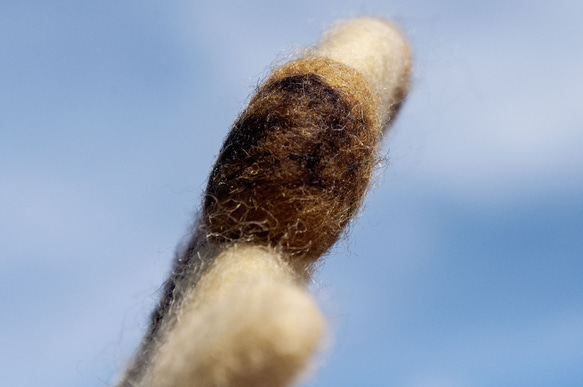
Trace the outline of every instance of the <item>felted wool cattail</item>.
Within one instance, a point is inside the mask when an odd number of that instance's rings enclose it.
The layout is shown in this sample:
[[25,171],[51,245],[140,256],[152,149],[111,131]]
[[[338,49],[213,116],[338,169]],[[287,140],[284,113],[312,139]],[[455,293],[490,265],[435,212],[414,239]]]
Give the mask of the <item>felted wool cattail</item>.
[[208,181],[200,219],[194,228],[192,238],[179,255],[147,335],[119,385],[173,387],[202,386],[287,386],[294,382],[320,344],[326,323],[305,287],[315,261],[335,243],[362,203],[377,157],[377,150],[383,131],[391,122],[408,90],[411,61],[408,45],[399,31],[385,20],[371,18],[341,21],[327,33],[319,44],[306,50],[296,59],[274,70],[259,88],[237,120],[225,141]]
[[405,42],[387,22],[375,19],[359,19],[339,26],[326,35],[323,41],[303,58],[276,69],[258,91],[235,124],[225,143],[209,179],[204,206],[203,219],[210,238],[216,243],[239,241],[272,246],[282,250],[286,255],[313,261],[325,252],[336,242],[344,228],[361,204],[376,160],[377,145],[385,126],[396,111],[408,87],[409,54]]

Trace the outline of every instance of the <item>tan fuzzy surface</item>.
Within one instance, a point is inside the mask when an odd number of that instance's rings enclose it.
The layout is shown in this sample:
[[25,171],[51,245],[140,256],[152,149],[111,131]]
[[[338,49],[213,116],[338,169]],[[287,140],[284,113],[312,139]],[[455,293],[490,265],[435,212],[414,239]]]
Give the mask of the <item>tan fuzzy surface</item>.
[[309,52],[308,57],[324,57],[341,63],[356,70],[365,78],[376,100],[380,124],[385,128],[396,113],[410,86],[410,76],[412,64],[411,51],[403,33],[393,24],[384,19],[367,17],[362,18],[342,20],[335,23],[334,27],[325,33],[321,41]]
[[274,247],[291,257],[313,261],[323,254],[335,243],[363,200],[376,159],[377,145],[381,135],[373,99],[363,78],[359,73],[339,63],[325,59],[313,58],[295,61],[276,70],[251,100],[247,108],[240,116],[226,140],[208,181],[203,216],[212,243],[229,243],[237,241]]
[[261,84],[229,132],[208,179],[199,219],[194,224],[190,238],[179,251],[144,340],[119,383],[118,387],[216,387],[291,386],[319,347],[325,327],[324,318],[306,290],[306,285],[320,257],[334,245],[358,212],[369,186],[383,132],[393,120],[408,90],[412,56],[403,35],[390,23],[373,17],[338,22],[316,46],[304,51],[303,56],[278,68]]
[[383,130],[396,113],[409,87],[410,51],[402,35],[392,24],[379,19],[363,18],[339,23],[306,56],[275,69],[251,100],[234,125],[225,142],[207,184],[202,218],[212,243],[246,242],[274,247],[297,259],[314,261],[328,250],[337,240],[362,203],[376,161],[378,144]]
[[305,289],[295,283],[289,267],[274,251],[256,247],[233,246],[217,257],[216,262],[199,284],[197,290],[179,315],[177,324],[161,346],[151,368],[144,378],[144,386],[159,387],[171,386],[176,387],[225,387],[229,386],[254,387],[273,387],[289,385],[306,365],[313,353],[319,346],[324,329],[324,320],[319,310]]

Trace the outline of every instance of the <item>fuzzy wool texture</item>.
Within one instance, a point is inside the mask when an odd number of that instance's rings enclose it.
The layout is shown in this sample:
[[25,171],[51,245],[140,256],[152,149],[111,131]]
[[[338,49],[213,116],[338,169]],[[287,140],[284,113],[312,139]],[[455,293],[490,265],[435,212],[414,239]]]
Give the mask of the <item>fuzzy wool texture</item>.
[[377,157],[377,148],[383,132],[396,113],[408,89],[411,64],[410,50],[400,31],[384,20],[371,17],[340,22],[314,47],[301,58],[276,69],[259,89],[237,121],[226,140],[209,179],[206,191],[203,218],[210,237],[216,243],[240,241],[276,247],[295,258],[313,261],[326,252],[337,240],[362,203]]
[[295,382],[321,344],[325,331],[324,318],[307,291],[307,284],[318,260],[340,237],[361,206],[377,159],[378,146],[384,131],[394,118],[408,90],[411,67],[410,50],[401,33],[387,21],[373,18],[360,18],[337,23],[316,46],[305,50],[301,57],[275,69],[261,85],[233,126],[223,145],[208,181],[200,217],[192,230],[192,238],[179,252],[158,307],[154,312],[148,332],[118,386],[165,387],[289,386]]
[[383,128],[387,127],[409,90],[412,61],[410,48],[401,31],[391,23],[381,18],[362,17],[362,18],[338,21],[334,27],[324,34],[323,39],[309,52],[307,56],[325,57],[343,64],[355,70],[364,76],[376,100],[378,118]]
[[146,385],[154,387],[173,386],[177,387],[198,386],[204,387],[221,386],[268,386],[273,387],[289,385],[304,367],[311,354],[316,350],[324,330],[324,318],[305,288],[294,280],[293,269],[274,251],[253,246],[239,246],[235,245],[220,254],[212,267],[202,279],[178,317],[180,322],[169,335],[153,360],[153,365],[144,378]]
[[376,161],[376,150],[381,134],[372,103],[372,96],[361,74],[337,62],[318,58],[311,58],[294,61],[276,70],[251,100],[247,109],[242,113],[224,144],[208,183],[203,215],[209,235],[215,243],[238,241],[275,247],[293,258],[314,261],[336,242],[349,221],[360,206]]

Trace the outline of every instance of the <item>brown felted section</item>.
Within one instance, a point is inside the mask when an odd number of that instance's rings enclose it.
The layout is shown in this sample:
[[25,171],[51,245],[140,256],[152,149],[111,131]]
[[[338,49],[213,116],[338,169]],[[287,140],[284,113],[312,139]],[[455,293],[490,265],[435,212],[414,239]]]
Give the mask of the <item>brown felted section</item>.
[[336,242],[350,219],[359,208],[367,188],[375,160],[377,144],[381,134],[372,96],[363,77],[357,72],[337,62],[321,58],[299,59],[276,70],[251,100],[248,106],[235,123],[225,142],[209,179],[204,202],[203,219],[209,239],[215,243],[247,242],[275,247],[288,255],[304,260],[315,260]]
[[303,52],[304,57],[274,70],[233,126],[209,178],[201,216],[192,228],[189,240],[179,249],[173,268],[142,344],[119,383],[119,387],[256,386],[289,386],[317,348],[324,327],[322,317],[305,289],[318,257],[334,244],[361,204],[376,160],[376,147],[384,126],[392,120],[408,88],[411,60],[408,46],[399,30],[382,19],[360,18],[339,23],[326,34],[321,43]]

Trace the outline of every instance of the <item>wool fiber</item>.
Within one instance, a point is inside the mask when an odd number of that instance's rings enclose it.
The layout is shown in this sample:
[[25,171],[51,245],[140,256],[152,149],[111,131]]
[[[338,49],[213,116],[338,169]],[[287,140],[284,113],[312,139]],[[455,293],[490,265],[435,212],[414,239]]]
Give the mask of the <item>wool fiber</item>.
[[284,387],[294,384],[321,344],[325,331],[325,320],[306,288],[317,262],[340,237],[361,206],[377,159],[378,146],[384,132],[394,118],[409,88],[411,53],[403,36],[396,27],[382,19],[361,18],[338,22],[318,44],[305,50],[301,56],[275,69],[261,85],[235,122],[224,143],[209,177],[199,218],[192,229],[192,237],[178,253],[171,275],[165,284],[159,306],[153,313],[148,332],[118,385],[122,387]]
[[219,255],[210,269],[200,281],[196,290],[178,316],[179,322],[154,357],[151,368],[144,377],[145,385],[156,387],[220,386],[267,387],[288,386],[305,366],[312,353],[317,349],[324,330],[324,318],[303,285],[295,282],[293,270],[276,252],[260,247],[234,245]]

